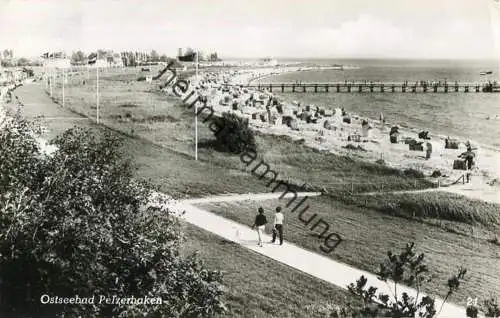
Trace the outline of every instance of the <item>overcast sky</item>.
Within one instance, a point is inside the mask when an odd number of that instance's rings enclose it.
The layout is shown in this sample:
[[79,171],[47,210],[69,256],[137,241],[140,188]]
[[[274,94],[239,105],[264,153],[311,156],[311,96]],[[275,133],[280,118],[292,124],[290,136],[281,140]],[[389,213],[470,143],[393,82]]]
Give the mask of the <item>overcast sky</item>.
[[[344,57],[349,58],[372,57],[423,58],[498,58],[499,54],[495,47],[495,30],[500,30],[498,26],[493,26],[490,11],[494,0],[250,0],[167,0],[107,1],[0,0],[0,49],[13,48],[15,55],[36,55],[53,50],[64,50],[69,53],[79,48],[87,52],[94,49],[133,50],[155,50],[168,55],[175,55],[178,47],[190,46],[205,51],[216,51],[223,57]],[[500,37],[496,42],[500,47]]]

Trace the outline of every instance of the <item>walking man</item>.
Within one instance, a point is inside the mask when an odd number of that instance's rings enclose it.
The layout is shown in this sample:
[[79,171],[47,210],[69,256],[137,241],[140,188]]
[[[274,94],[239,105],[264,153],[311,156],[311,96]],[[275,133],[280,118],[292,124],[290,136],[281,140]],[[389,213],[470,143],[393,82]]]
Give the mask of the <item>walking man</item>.
[[467,149],[468,150],[457,157],[465,159],[466,163],[466,178],[468,184],[471,180],[472,170],[475,164],[474,160],[475,156],[475,154],[472,149],[472,147],[469,142],[466,143]]
[[253,229],[257,228],[258,238],[258,245],[262,247],[262,234],[265,229],[265,225],[267,224],[267,219],[265,215],[264,216],[264,211],[262,207],[259,207],[257,216],[255,218],[254,224],[252,225],[252,229]]
[[283,226],[284,216],[282,212],[281,211],[281,207],[276,207],[276,212],[274,218],[274,226],[273,231],[272,242],[270,243],[275,243],[276,239],[276,236],[279,235],[280,246],[281,245],[283,244]]

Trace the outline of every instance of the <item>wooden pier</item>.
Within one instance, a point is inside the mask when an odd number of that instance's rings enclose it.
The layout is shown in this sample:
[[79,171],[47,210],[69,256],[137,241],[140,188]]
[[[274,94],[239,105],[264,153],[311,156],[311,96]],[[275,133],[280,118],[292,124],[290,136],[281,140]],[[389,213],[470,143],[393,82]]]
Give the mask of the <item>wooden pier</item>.
[[327,93],[331,92],[340,93],[375,93],[373,92],[382,93],[386,92],[399,93],[405,93],[409,92],[414,93],[470,93],[474,92],[479,93],[500,93],[500,85],[497,83],[460,83],[456,82],[452,83],[431,83],[425,82],[411,83],[399,82],[401,83],[389,82],[384,83],[378,82],[338,82],[316,83],[306,82],[308,83],[253,83],[245,85],[233,85],[246,88],[250,88],[260,90],[267,90],[271,92],[293,92],[300,93],[313,92],[318,93],[322,92]]

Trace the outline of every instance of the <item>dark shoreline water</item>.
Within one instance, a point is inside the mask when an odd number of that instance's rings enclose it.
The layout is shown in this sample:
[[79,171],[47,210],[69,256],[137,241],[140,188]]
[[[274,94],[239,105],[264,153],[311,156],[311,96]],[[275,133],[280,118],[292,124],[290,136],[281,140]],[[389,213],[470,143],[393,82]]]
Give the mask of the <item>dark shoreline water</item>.
[[[312,104],[329,108],[344,107],[347,111],[377,120],[382,111],[387,121],[407,127],[428,130],[435,134],[455,136],[466,139],[470,139],[497,149],[500,148],[500,93],[390,93],[314,93],[277,93],[288,100],[297,100],[305,104]],[[299,81],[306,82],[351,81],[405,81],[414,82],[420,80],[458,82],[477,82],[481,83],[496,80],[499,65],[491,61],[475,61],[471,62],[449,61],[413,61],[408,65],[408,60],[352,60],[353,64],[341,63],[359,66],[359,69],[333,70],[322,70],[290,73],[263,78],[261,82],[292,82]],[[492,69],[493,75],[482,76],[478,73]],[[336,60],[332,64],[340,62]]]

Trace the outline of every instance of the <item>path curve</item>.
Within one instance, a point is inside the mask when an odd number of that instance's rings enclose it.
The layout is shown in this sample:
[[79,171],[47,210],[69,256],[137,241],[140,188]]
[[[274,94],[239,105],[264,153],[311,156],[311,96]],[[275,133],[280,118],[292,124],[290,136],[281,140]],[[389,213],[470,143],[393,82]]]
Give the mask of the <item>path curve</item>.
[[[224,202],[245,201],[250,200],[255,201],[259,201],[277,199],[281,198],[282,195],[284,199],[285,198],[289,198],[294,196],[294,194],[290,193],[283,195],[283,193],[263,193],[257,194],[250,193],[246,194],[240,194],[220,195],[208,197],[180,200],[186,204],[196,204],[207,203]],[[322,192],[299,192],[295,197],[302,197],[307,196],[309,197],[320,196]]]
[[471,199],[479,200],[490,203],[500,204],[500,190],[498,187],[490,186],[487,187],[479,185],[473,184],[460,184],[462,185],[457,185],[435,188],[416,190],[389,191],[385,192],[373,192],[355,193],[354,195],[360,196],[365,195],[392,194],[416,193],[435,192],[445,192],[460,195],[467,197]]

